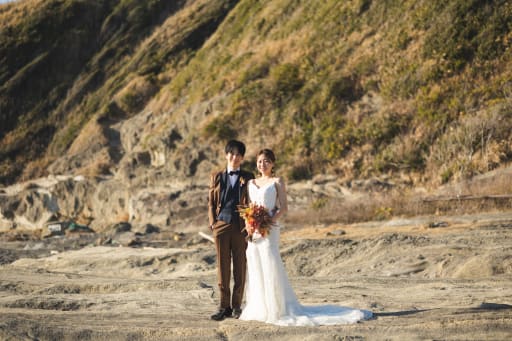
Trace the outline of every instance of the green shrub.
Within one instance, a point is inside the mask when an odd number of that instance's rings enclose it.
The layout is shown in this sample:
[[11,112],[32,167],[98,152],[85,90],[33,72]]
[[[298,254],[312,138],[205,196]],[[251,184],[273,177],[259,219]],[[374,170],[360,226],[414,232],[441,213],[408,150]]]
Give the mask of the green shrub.
[[391,218],[393,214],[393,209],[390,207],[385,207],[381,206],[376,209],[374,213],[375,218],[373,219],[378,220],[386,220]]
[[287,178],[293,181],[299,181],[303,180],[312,179],[311,178],[313,174],[312,169],[309,165],[301,164],[297,164],[299,165],[293,165],[289,171],[288,170]]
[[401,50],[405,50],[410,42],[412,41],[412,39],[408,34],[406,30],[402,29],[398,34],[395,41],[395,45],[397,49]]
[[453,170],[450,168],[448,168],[441,172],[441,183],[443,184],[448,183],[453,176],[454,174]]
[[443,101],[446,94],[440,86],[424,86],[419,90],[418,95],[416,99],[417,105],[418,116],[421,120],[426,122],[431,125],[438,124],[444,126],[448,121],[447,114],[442,111],[441,105]]
[[396,71],[390,78],[386,79],[386,83],[381,88],[383,94],[387,97],[392,99],[403,98],[405,99],[414,98],[417,93],[419,88],[425,83],[419,70],[419,65],[416,63],[412,63],[406,60],[401,60],[392,68]]
[[249,67],[243,71],[242,75],[240,77],[239,83],[242,84],[250,82],[267,76],[269,72],[269,64],[266,62],[258,64],[250,65],[249,66]]
[[425,169],[425,155],[428,150],[425,143],[421,141],[415,141],[410,138],[405,139],[397,137],[393,142],[385,146],[382,151],[377,152],[377,153],[372,164],[377,171],[384,173],[391,171],[402,171],[406,170],[413,171],[420,171]]
[[216,117],[209,123],[204,127],[203,134],[204,135],[209,138],[212,137],[217,140],[225,141],[226,140],[232,139],[237,137],[237,128],[231,125],[229,117]]
[[262,124],[261,120],[270,119],[269,115],[275,109],[272,105],[272,94],[269,88],[264,81],[254,81],[256,82],[247,83],[238,90],[235,93],[232,98],[232,111],[238,120],[242,120],[246,122],[246,124]]
[[357,63],[354,69],[355,74],[359,76],[359,77],[363,76],[367,76],[373,74],[377,72],[378,64],[378,62],[376,56],[372,55],[366,55],[361,58]]
[[501,39],[510,32],[512,19],[512,4],[507,0],[489,2],[478,0],[462,0],[448,3],[445,9],[441,10],[437,15],[426,39],[423,51],[425,57],[448,60],[451,70],[458,72],[475,57],[481,60],[488,60],[494,58],[503,53],[506,47]]
[[338,78],[333,77],[327,81],[328,91],[329,97],[336,99],[339,101],[346,101],[351,102],[356,100],[361,97],[361,90],[359,86],[358,81],[356,77],[352,75],[346,75]]
[[311,206],[314,210],[318,210],[325,207],[328,203],[329,202],[329,198],[327,197],[321,197],[317,199],[312,201]]
[[314,141],[316,146],[317,145],[321,146],[320,155],[328,161],[337,159],[342,156],[348,147],[346,142],[341,135],[340,132],[346,121],[343,115],[339,113],[334,113],[331,115],[325,115],[320,118],[319,126],[316,129],[317,141]]
[[291,96],[303,86],[304,82],[300,74],[298,66],[289,63],[285,63],[275,67],[270,70],[270,78],[273,86],[274,94],[276,100],[276,104],[280,105],[281,104],[290,99]]

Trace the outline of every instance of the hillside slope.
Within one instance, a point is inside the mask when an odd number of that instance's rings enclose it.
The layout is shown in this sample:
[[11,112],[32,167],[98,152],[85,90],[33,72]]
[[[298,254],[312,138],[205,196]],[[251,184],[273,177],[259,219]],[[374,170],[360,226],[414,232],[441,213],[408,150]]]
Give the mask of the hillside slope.
[[[351,186],[358,181],[380,178],[400,187],[433,186],[453,182],[508,166],[512,157],[512,4],[508,1],[376,1],[366,0],[317,2],[290,0],[261,1],[247,0],[190,0],[172,1],[98,0],[24,0],[0,6],[0,184],[5,186],[46,176],[85,176],[90,182],[89,198],[72,197],[82,202],[70,210],[75,212],[105,205],[104,200],[116,197],[115,215],[131,216],[148,208],[134,208],[149,197],[160,201],[166,198],[191,214],[190,198],[179,203],[182,193],[197,193],[198,205],[204,205],[203,191],[211,169],[222,165],[221,149],[228,138],[239,138],[247,143],[246,167],[254,169],[255,152],[264,146],[276,149],[279,171],[291,183],[326,174],[340,186]],[[75,188],[68,184],[59,189],[59,194]],[[10,188],[6,193],[21,193]]]
[[444,181],[485,172],[509,161],[512,154],[510,143],[512,74],[510,57],[512,6],[509,1],[405,1],[381,3],[368,0],[343,2],[329,1],[314,5],[306,1],[153,1],[141,3],[134,1],[27,0],[2,6],[0,94],[2,180],[3,184],[44,174],[47,166],[63,155],[81,154],[82,162],[62,162],[52,172],[68,172],[96,159],[90,155],[106,148],[98,167],[100,172],[114,172],[123,153],[111,128],[113,124],[147,111],[154,112],[155,129],[146,130],[144,150],[165,139],[183,152],[171,156],[172,161],[181,159],[192,150],[205,150],[193,163],[217,157],[204,146],[220,146],[227,138],[238,137],[254,147],[269,146],[277,149],[290,179],[303,179],[326,170],[348,179],[388,173],[409,173],[414,181]]

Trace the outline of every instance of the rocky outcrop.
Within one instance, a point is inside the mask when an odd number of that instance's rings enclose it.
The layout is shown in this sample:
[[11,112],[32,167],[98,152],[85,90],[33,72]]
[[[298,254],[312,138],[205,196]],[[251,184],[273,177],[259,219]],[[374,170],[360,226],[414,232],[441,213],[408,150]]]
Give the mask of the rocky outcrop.
[[0,209],[0,230],[16,228],[32,230],[39,229],[45,226],[47,223],[64,219],[70,219],[83,220],[90,216],[91,207],[88,199],[94,188],[92,182],[82,177],[50,177],[12,186],[5,188],[1,194]]
[[37,179],[28,183],[7,187],[0,192],[0,232],[13,229],[26,230],[48,230],[48,226],[60,222],[67,225],[71,222],[89,227],[94,231],[99,232],[121,222],[128,222],[136,229],[142,230],[149,225],[154,226],[158,229],[178,230],[197,229],[202,225],[206,226],[205,216],[207,187],[183,183],[177,183],[173,185],[148,187],[131,187],[129,182],[124,182],[114,178],[92,178],[64,176]]

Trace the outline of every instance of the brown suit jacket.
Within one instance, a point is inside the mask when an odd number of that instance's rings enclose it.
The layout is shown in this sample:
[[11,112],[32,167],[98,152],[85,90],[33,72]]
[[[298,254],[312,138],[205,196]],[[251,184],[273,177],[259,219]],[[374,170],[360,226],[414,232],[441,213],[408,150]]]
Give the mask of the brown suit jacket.
[[[212,173],[210,177],[208,201],[208,210],[209,226],[214,228],[213,229],[214,236],[227,231],[231,225],[230,225],[218,220],[217,218],[221,211],[222,197],[229,183],[228,175],[225,170],[221,170]],[[240,205],[247,205],[249,201],[247,189],[248,181],[255,178],[252,173],[241,170],[239,175],[240,189]],[[244,232],[245,225],[244,221],[240,217],[240,230]]]

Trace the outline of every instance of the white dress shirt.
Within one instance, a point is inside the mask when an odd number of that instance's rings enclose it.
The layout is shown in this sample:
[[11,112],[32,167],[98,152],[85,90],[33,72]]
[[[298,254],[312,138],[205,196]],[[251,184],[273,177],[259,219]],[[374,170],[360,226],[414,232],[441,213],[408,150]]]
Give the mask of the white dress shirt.
[[229,169],[227,170],[229,178],[229,180],[232,188],[233,187],[234,187],[238,179],[239,175],[236,174],[230,175],[229,174],[230,171],[240,171],[240,169],[237,169],[233,170]]

